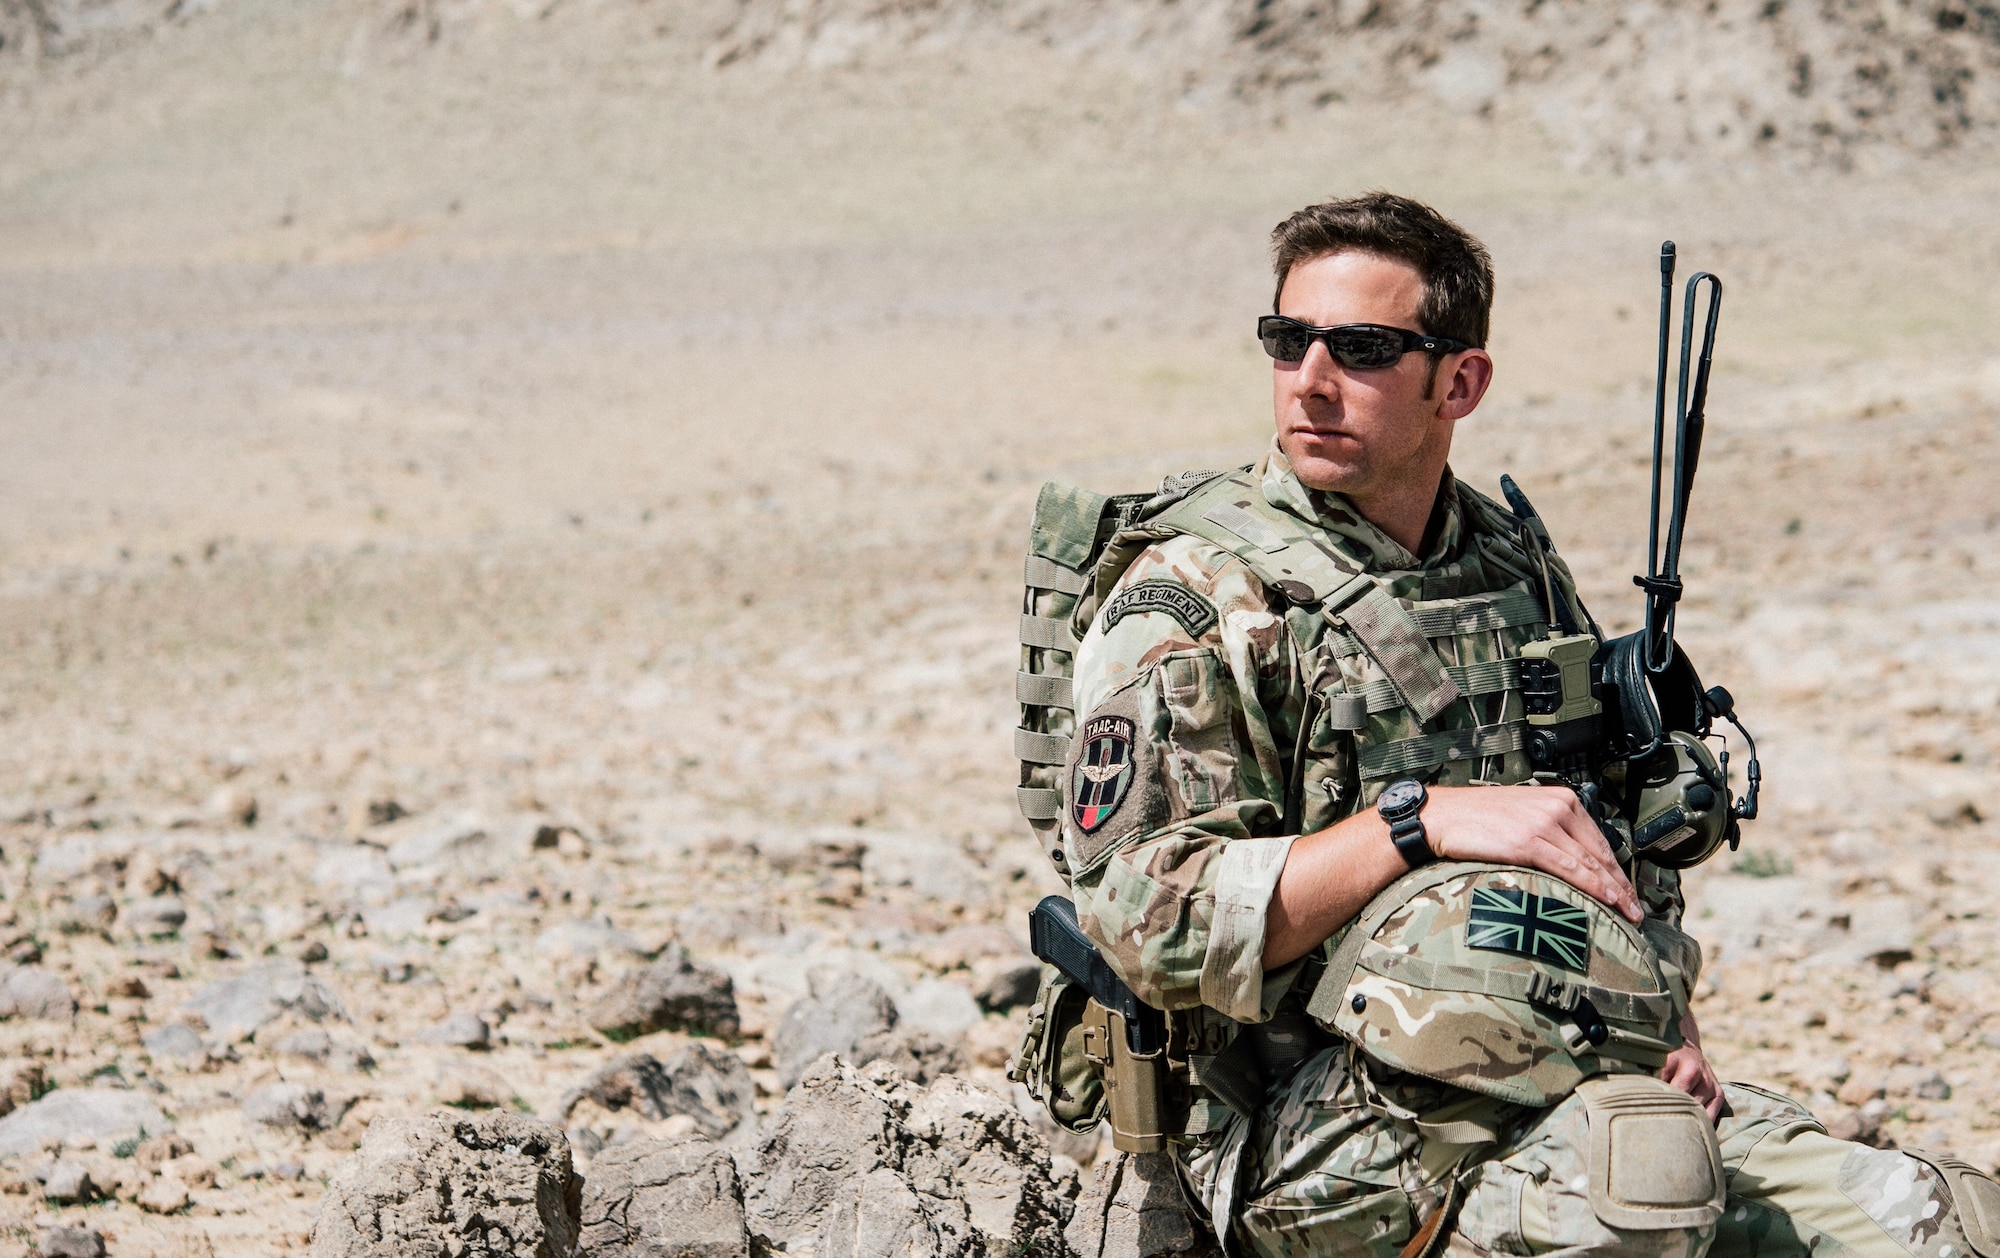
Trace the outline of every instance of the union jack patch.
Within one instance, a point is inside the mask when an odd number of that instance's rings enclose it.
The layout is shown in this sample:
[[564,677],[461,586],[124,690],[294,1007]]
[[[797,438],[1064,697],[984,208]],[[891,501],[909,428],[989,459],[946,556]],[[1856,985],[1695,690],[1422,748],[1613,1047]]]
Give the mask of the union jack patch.
[[1553,964],[1578,972],[1587,972],[1589,956],[1589,920],[1587,911],[1559,899],[1537,895],[1518,889],[1478,887],[1473,890],[1467,929],[1467,944],[1470,948],[1506,952]]

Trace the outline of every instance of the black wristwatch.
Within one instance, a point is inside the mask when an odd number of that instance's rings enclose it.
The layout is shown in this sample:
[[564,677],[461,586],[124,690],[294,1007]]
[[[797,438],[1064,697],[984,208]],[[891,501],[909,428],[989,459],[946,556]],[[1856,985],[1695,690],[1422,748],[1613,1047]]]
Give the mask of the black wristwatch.
[[1401,779],[1387,786],[1378,798],[1377,810],[1389,828],[1392,842],[1412,870],[1437,860],[1436,854],[1430,846],[1420,814],[1427,800],[1427,791],[1423,784],[1413,779]]

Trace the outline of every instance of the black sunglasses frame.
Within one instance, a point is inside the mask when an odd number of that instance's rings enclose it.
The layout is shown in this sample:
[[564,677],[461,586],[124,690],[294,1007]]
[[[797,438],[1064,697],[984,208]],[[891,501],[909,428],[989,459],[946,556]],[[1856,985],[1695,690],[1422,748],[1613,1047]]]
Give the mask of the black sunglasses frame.
[[1334,359],[1350,370],[1368,370],[1385,369],[1395,363],[1367,364],[1350,361],[1350,355],[1335,345],[1332,334],[1347,331],[1364,331],[1390,334],[1399,338],[1400,348],[1397,358],[1414,351],[1441,354],[1468,350],[1477,347],[1454,339],[1387,326],[1363,323],[1319,327],[1280,315],[1265,315],[1257,320],[1258,337],[1268,354],[1276,361],[1301,361],[1304,353],[1297,358],[1280,358],[1271,343],[1276,329],[1300,332],[1308,335],[1307,353],[1313,340],[1324,344]]

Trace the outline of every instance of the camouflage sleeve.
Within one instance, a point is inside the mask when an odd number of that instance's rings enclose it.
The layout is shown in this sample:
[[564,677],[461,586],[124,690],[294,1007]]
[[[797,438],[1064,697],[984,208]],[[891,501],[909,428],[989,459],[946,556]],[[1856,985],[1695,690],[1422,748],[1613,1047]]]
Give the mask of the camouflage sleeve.
[[1205,1004],[1241,1021],[1261,1018],[1266,910],[1292,839],[1280,835],[1284,781],[1280,752],[1296,733],[1297,687],[1284,620],[1270,608],[1261,585],[1238,560],[1198,540],[1179,536],[1146,550],[1121,579],[1078,649],[1076,679],[1079,720],[1065,772],[1064,832],[1080,920],[1112,965],[1145,1001],[1169,1009]]
[[1681,928],[1685,906],[1680,872],[1641,861],[1635,868],[1635,887],[1645,911],[1641,929],[1661,960],[1669,983],[1678,990],[1683,1008],[1690,1006],[1703,964],[1703,955],[1699,942]]

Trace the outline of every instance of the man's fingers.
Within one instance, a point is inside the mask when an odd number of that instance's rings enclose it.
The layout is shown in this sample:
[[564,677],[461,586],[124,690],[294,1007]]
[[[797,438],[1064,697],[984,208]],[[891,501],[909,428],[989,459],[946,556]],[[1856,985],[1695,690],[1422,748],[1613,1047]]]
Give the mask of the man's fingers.
[[1613,857],[1594,821],[1577,809],[1573,811],[1589,831],[1586,837],[1568,824],[1572,819],[1567,811],[1557,818],[1563,823],[1540,838],[1546,846],[1562,854],[1558,867],[1546,869],[1614,908],[1635,923],[1642,919],[1643,911],[1628,879]]

